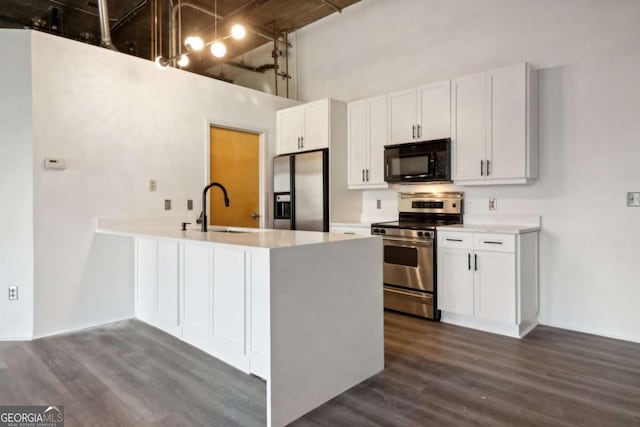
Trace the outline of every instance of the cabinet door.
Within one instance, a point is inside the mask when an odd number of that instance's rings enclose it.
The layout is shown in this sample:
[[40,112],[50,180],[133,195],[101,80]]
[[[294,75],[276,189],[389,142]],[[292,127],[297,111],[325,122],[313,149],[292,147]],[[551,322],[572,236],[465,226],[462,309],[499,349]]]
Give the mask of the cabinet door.
[[455,148],[455,159],[454,180],[484,179],[484,167],[481,171],[481,162],[485,162],[486,109],[486,95],[485,91],[486,81],[486,73],[482,73],[453,81],[453,95],[454,115],[453,140]]
[[365,184],[365,171],[367,167],[367,100],[362,100],[348,104],[348,184],[350,187],[355,186],[361,186]]
[[169,333],[176,334],[176,328],[180,326],[179,317],[179,287],[178,264],[179,257],[178,244],[174,242],[158,241],[157,292],[157,311],[156,316],[157,322],[157,326]]
[[489,132],[486,158],[491,161],[487,174],[488,178],[522,178],[527,176],[526,165],[526,134],[527,130],[526,125],[527,116],[526,105],[526,64],[520,64],[488,72],[487,77],[487,83],[490,96]]
[[310,103],[303,106],[304,114],[304,127],[302,135],[302,151],[326,148],[329,146],[329,99],[319,101]]
[[368,115],[368,156],[369,160],[368,165],[368,177],[367,184],[379,188],[388,186],[384,180],[384,146],[388,144],[388,105],[386,96],[372,98],[367,101]]
[[477,267],[475,274],[475,316],[481,319],[509,324],[516,324],[516,299],[515,290],[516,286],[515,265],[515,255],[507,253],[476,251]]
[[474,276],[472,268],[470,268],[470,262],[472,255],[471,250],[450,248],[439,248],[438,253],[438,308],[444,311],[472,316],[474,313]]
[[277,147],[277,154],[283,154],[295,152],[300,150],[299,145],[299,139],[303,133],[304,111],[302,107],[297,107],[284,110],[278,112]]
[[390,143],[395,144],[409,142],[415,140],[415,127],[417,123],[417,112],[416,89],[411,89],[390,94],[388,98],[389,108]]
[[451,89],[450,80],[429,85],[418,88],[418,109],[419,123],[420,127],[417,133],[418,139],[423,140],[430,140],[447,138],[451,138]]
[[136,310],[136,317],[148,323],[153,323],[156,314],[157,286],[157,267],[158,263],[157,252],[157,241],[153,239],[149,239],[137,238],[136,243],[136,302],[135,306]]

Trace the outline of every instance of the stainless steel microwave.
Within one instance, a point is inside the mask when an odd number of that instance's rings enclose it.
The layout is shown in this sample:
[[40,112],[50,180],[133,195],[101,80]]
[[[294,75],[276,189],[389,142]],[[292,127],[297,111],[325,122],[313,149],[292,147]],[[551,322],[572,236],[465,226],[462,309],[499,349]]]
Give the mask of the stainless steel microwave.
[[385,146],[384,161],[385,181],[389,183],[451,183],[451,139],[443,139],[404,144]]

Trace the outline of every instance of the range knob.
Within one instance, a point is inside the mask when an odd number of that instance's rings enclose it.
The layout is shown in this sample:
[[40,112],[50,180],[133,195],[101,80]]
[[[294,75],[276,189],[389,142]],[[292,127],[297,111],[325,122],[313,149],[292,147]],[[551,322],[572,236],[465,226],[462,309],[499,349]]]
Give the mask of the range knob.
[[375,228],[373,230],[372,228],[372,232],[373,234],[377,234],[381,231],[379,229]]
[[386,234],[386,229],[381,229],[379,230],[381,234]]
[[417,233],[418,237],[423,237],[424,233],[420,231]]

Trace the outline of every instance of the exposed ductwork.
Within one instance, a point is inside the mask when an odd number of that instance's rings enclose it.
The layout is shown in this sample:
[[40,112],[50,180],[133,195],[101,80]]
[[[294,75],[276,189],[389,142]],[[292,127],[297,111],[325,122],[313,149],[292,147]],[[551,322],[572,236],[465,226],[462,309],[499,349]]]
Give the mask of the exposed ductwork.
[[111,37],[110,24],[109,17],[108,13],[107,0],[97,0],[99,12],[99,16],[101,32],[101,46],[111,50],[118,51],[118,50],[113,43]]

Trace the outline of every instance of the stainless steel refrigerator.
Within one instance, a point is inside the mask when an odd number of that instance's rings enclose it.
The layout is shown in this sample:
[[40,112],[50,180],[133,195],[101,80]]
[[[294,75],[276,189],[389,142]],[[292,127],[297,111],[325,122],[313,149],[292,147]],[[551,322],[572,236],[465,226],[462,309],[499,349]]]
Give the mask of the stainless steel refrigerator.
[[275,157],[273,162],[274,180],[274,229],[284,229],[329,232],[328,171],[328,149],[321,150]]

